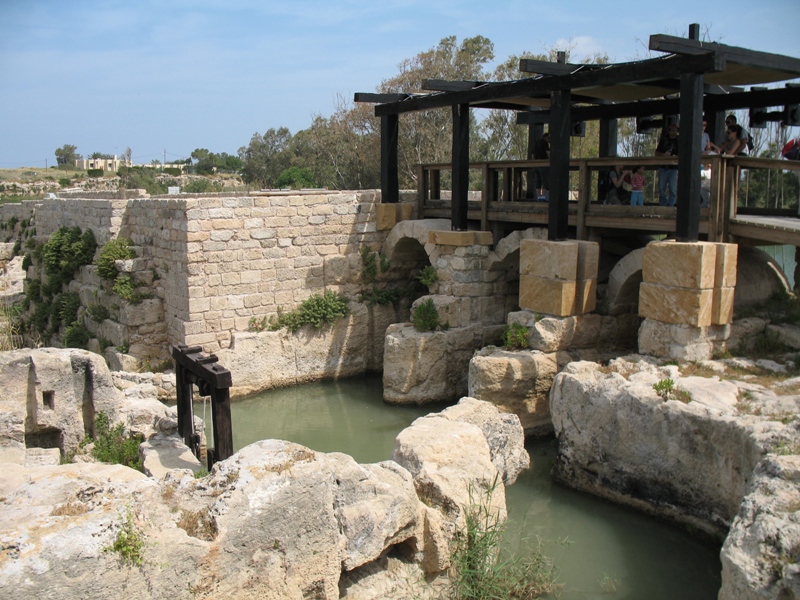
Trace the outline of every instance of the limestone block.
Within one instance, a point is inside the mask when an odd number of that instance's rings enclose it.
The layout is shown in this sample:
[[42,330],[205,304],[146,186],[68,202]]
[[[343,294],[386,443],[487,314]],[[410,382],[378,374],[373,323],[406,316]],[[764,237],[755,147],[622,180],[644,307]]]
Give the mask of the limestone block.
[[479,231],[451,231],[433,230],[428,232],[428,242],[434,244],[447,246],[464,247],[476,245],[480,245],[489,246],[493,244],[493,236],[491,232]]
[[376,226],[378,231],[387,231],[392,229],[396,224],[398,220],[397,217],[397,204],[391,203],[380,203],[375,206],[375,218]]
[[717,256],[716,248],[717,244],[702,242],[685,243],[672,241],[657,241],[646,245],[642,260],[642,274],[644,283],[676,287],[696,289],[707,289],[714,287]]
[[530,275],[520,275],[520,308],[557,316],[568,316],[574,314],[576,302],[576,280],[550,279]]
[[588,279],[596,279],[598,275],[600,250],[599,244],[595,242],[577,240],[576,242],[579,246],[577,271],[576,276],[577,280]]
[[325,285],[336,285],[348,283],[350,278],[350,271],[349,258],[346,256],[329,256],[324,259],[323,265]]
[[443,331],[419,333],[409,324],[394,324],[387,329],[385,338],[383,384],[385,401],[394,404],[422,404],[440,401],[449,397],[447,386],[447,334]]
[[576,317],[572,316],[568,316],[563,318],[553,317],[546,317],[538,319],[530,326],[527,338],[528,344],[532,349],[544,352],[553,352],[570,347],[574,335],[576,324]]
[[574,241],[555,241],[532,239],[522,239],[520,243],[520,275],[531,275],[542,278],[573,281],[577,279],[580,245]]
[[397,204],[397,222],[399,222],[412,219],[414,211],[416,204],[415,202],[402,202]]
[[712,324],[730,324],[733,320],[735,287],[716,287],[713,288],[712,309]]
[[728,244],[718,243],[717,246],[714,287],[735,287],[737,278],[738,248],[738,244]]
[[121,306],[119,312],[119,319],[120,323],[130,326],[137,326],[147,324],[157,323],[163,320],[163,306],[160,298],[149,298],[137,304],[125,302]]
[[189,469],[194,473],[198,472],[204,467],[178,435],[168,436],[156,434],[139,446],[139,455],[143,462],[144,473],[157,479],[162,479],[171,469]]
[[596,288],[597,290],[596,278],[590,279],[579,279],[576,283],[576,293],[574,314],[584,314],[589,313],[595,310],[597,297]]
[[537,436],[549,434],[552,430],[552,424],[549,407],[549,394],[553,379],[558,369],[555,354],[536,351],[513,351],[485,348],[472,358],[469,367],[469,396],[490,402],[502,411],[515,414],[519,419],[526,436]]
[[710,325],[712,321],[713,289],[692,289],[681,287],[674,287],[643,282],[640,286],[639,314],[644,317],[668,323],[683,324],[701,327]]

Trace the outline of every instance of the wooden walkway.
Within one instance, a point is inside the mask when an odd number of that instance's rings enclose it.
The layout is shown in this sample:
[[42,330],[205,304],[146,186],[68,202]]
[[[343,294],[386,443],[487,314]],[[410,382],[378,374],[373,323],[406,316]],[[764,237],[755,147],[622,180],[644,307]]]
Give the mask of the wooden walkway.
[[[711,163],[710,208],[700,208],[700,234],[704,239],[753,245],[787,244],[800,247],[800,217],[797,213],[796,203],[793,211],[782,209],[750,209],[739,206],[739,190],[743,169],[774,169],[794,172],[800,179],[800,162],[740,157],[728,158],[710,156],[703,159]],[[597,178],[613,165],[622,164],[627,168],[644,164],[648,170],[654,170],[659,165],[678,161],[652,158],[575,159],[569,164],[576,185],[571,188],[568,219],[570,228],[574,228],[576,239],[586,239],[621,231],[673,235],[676,227],[676,208],[653,205],[639,207],[603,205],[597,201]],[[483,231],[494,231],[496,241],[510,230],[526,226],[548,226],[549,204],[525,198],[527,175],[532,168],[546,166],[547,161],[505,161],[490,163],[472,163],[469,168],[482,171],[483,186],[480,192],[472,192],[468,205],[468,220]],[[451,218],[451,204],[447,192],[442,193],[440,183],[451,165],[419,165],[418,174],[419,188],[418,192],[419,214],[424,218]]]

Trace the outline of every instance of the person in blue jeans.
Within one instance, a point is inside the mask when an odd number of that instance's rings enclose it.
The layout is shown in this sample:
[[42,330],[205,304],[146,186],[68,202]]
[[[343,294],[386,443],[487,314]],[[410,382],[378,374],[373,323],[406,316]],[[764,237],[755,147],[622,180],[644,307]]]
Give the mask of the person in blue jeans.
[[[662,206],[675,206],[676,200],[677,181],[678,169],[677,165],[670,165],[668,166],[659,166],[658,171],[659,195],[659,204]],[[669,157],[678,155],[678,137],[679,129],[677,124],[673,122],[669,124],[666,134],[662,136],[654,154],[659,157]]]

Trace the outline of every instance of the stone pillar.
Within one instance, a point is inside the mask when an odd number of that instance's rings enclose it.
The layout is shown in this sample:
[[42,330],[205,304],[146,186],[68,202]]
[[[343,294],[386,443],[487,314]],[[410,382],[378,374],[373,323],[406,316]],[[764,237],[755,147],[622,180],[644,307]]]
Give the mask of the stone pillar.
[[596,305],[596,289],[599,260],[599,245],[595,242],[571,240],[561,241],[539,240],[522,240],[520,244],[520,309],[557,316],[571,316],[592,312]]
[[738,245],[707,242],[682,243],[673,241],[659,241],[648,244],[644,252],[642,266],[642,280],[639,297],[639,315],[646,318],[639,333],[639,348],[641,353],[687,360],[701,360],[711,358],[715,350],[721,350],[729,334],[729,325],[732,321],[738,249]]

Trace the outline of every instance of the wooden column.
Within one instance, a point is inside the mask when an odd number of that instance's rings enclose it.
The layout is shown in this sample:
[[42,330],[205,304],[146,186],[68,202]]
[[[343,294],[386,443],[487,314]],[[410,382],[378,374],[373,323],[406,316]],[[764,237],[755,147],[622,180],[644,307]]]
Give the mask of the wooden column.
[[678,152],[679,160],[676,211],[676,240],[686,242],[696,242],[699,238],[700,206],[701,201],[700,190],[701,151],[703,86],[704,78],[701,73],[683,73],[680,82],[680,122],[681,128],[678,143]]
[[397,114],[381,115],[381,188],[382,194],[381,203],[397,203],[399,199],[398,156],[398,138],[399,120]]
[[569,174],[571,120],[571,91],[567,89],[552,92],[549,130],[551,143],[550,156],[550,193],[548,223],[548,239],[552,241],[567,239],[568,231],[568,208]]
[[469,177],[469,127],[470,111],[468,103],[452,106],[453,118],[452,170],[451,230],[456,231],[466,231],[468,225],[467,221]]
[[[618,123],[617,119],[609,119],[605,118],[599,120],[599,143],[598,156],[602,158],[609,157],[617,157],[618,132]],[[606,199],[604,194],[599,193],[601,187],[600,183],[603,178],[607,177],[608,168],[603,168],[597,173],[598,191],[598,201],[602,202]]]
[[[214,452],[213,454],[214,462],[224,460],[233,455],[233,439],[231,413],[229,392],[229,388],[215,389],[211,388],[211,398],[214,445]],[[211,463],[209,467],[214,466]]]

